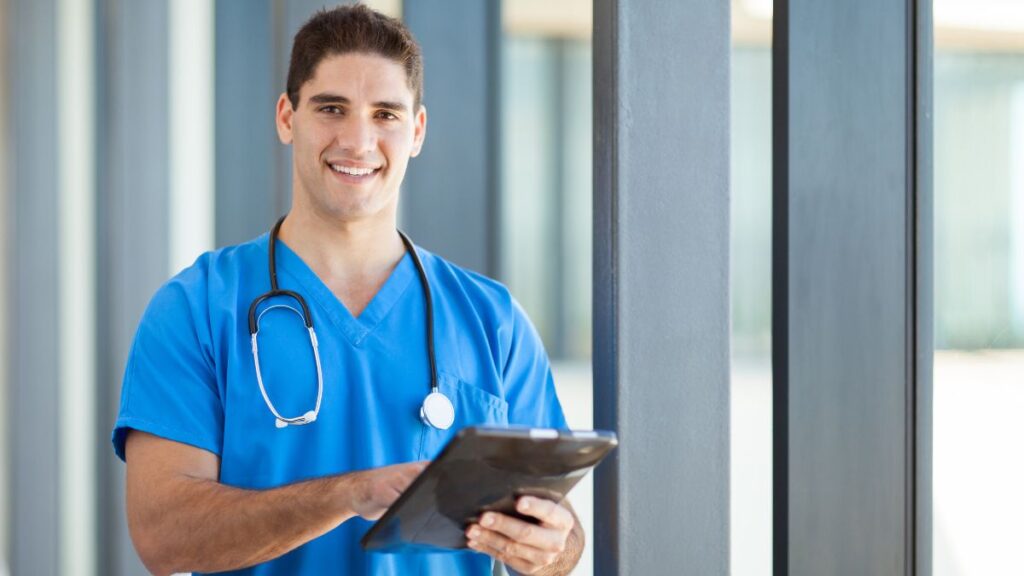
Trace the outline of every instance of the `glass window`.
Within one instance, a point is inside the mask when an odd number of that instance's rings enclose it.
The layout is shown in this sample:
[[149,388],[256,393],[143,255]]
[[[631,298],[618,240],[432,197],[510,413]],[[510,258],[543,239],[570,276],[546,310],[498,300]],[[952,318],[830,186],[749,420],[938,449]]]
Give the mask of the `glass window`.
[[518,35],[508,36],[503,49],[502,115],[503,189],[501,206],[503,237],[501,256],[503,277],[532,318],[552,357],[559,360],[589,361],[591,345],[592,181],[591,167],[592,141],[591,52],[589,39]]
[[730,459],[731,463],[730,523],[731,539],[731,571],[734,576],[769,576],[772,571],[772,406],[771,305],[772,129],[771,3],[755,0],[734,0],[732,7],[733,44],[731,74],[731,264],[732,338]]
[[935,0],[936,49],[934,63],[935,327],[933,465],[933,556],[935,576],[1021,573],[1024,563],[1017,551],[1024,532],[1018,520],[1024,515],[1024,461],[1019,456],[1024,435],[1024,283],[1024,4],[994,0]]

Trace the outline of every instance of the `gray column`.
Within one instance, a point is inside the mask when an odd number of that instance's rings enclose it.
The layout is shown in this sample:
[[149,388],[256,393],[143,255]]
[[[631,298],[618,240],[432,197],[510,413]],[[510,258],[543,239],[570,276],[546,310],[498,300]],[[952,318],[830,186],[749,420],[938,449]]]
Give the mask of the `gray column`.
[[774,329],[773,340],[775,428],[775,573],[797,575],[864,574],[926,574],[915,566],[914,542],[920,538],[918,520],[930,518],[929,503],[916,500],[921,468],[930,467],[930,457],[921,451],[919,400],[930,395],[929,369],[920,370],[930,359],[930,300],[919,298],[923,291],[930,293],[929,266],[919,258],[927,246],[929,186],[927,156],[928,120],[918,123],[920,81],[927,90],[930,57],[918,51],[916,8],[924,2],[783,0],[776,1],[774,45]]
[[[141,314],[156,289],[168,278],[169,232],[168,79],[168,0],[103,0],[98,11],[100,109],[97,124],[101,144],[98,148],[99,175],[97,220],[98,230],[98,337],[101,344],[98,365],[101,392],[99,437],[108,448],[110,432],[116,417],[125,362]],[[105,488],[100,508],[100,526],[106,546],[100,553],[100,574],[119,576],[147,574],[133,549],[127,532],[124,489],[125,468],[109,448],[101,452],[100,485]]]
[[280,154],[274,115],[277,97],[285,88],[275,72],[280,57],[276,50],[274,28],[281,25],[273,19],[275,2],[271,0],[218,0],[215,6],[215,242],[218,247],[244,242],[268,230],[277,217],[288,208],[279,199],[282,182]]
[[10,477],[9,495],[10,573],[55,576],[59,573],[59,483],[60,473],[57,412],[59,385],[59,310],[58,173],[55,167],[57,152],[57,27],[56,0],[15,0],[7,8],[8,18],[2,23],[4,40],[8,42],[10,103],[18,109],[10,117],[9,200],[3,228],[9,273],[5,307],[9,310],[8,395],[5,405]]
[[594,6],[594,361],[595,427],[617,429],[621,444],[614,457],[598,470],[595,481],[595,564],[598,574],[665,574],[726,575],[729,571],[729,110],[730,3],[696,0],[656,3],[597,0]]
[[499,80],[500,2],[496,0],[416,0],[405,3],[403,17],[423,48],[425,67],[425,103],[428,114],[426,141],[420,156],[411,161],[402,193],[402,225],[417,243],[461,265],[494,276],[498,270],[498,140],[497,136]]
[[[11,327],[9,321],[10,305],[12,301],[11,271],[9,264],[12,253],[13,236],[9,230],[10,216],[0,216],[5,231],[0,233],[0,398],[7,402],[9,398],[10,378],[13,374],[10,365],[11,351],[9,347]],[[13,207],[10,190],[13,182],[8,173],[13,165],[9,146],[13,144],[8,122],[9,114],[9,55],[11,51],[10,31],[6,24],[0,24],[3,36],[0,40],[0,215],[10,214]],[[0,516],[10,519],[10,466],[0,467]],[[5,569],[9,570],[9,564],[11,548],[9,538],[9,520],[0,524],[0,555]],[[10,462],[9,426],[0,428],[0,461]],[[10,22],[9,0],[0,0],[0,23]]]
[[915,81],[914,90],[909,96],[912,109],[914,177],[912,195],[914,220],[908,230],[916,245],[910,265],[916,276],[911,291],[913,318],[915,329],[912,346],[914,352],[915,376],[912,387],[914,405],[912,414],[914,462],[914,486],[913,511],[915,524],[910,544],[915,552],[915,576],[928,576],[932,575],[932,431],[934,336],[933,262],[934,258],[933,171],[933,25],[931,0],[912,1],[914,31],[910,39],[914,48],[912,59]]

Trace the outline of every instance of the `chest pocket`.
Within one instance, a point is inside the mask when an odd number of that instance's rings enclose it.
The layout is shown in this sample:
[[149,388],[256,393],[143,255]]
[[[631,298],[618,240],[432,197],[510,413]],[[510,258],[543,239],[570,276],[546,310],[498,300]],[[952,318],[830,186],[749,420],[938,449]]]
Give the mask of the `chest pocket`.
[[508,404],[502,399],[484,390],[466,383],[451,375],[442,373],[438,375],[440,391],[452,401],[455,411],[455,419],[453,425],[447,430],[440,430],[426,424],[421,424],[421,436],[418,453],[418,460],[432,460],[459,430],[468,426],[508,426]]

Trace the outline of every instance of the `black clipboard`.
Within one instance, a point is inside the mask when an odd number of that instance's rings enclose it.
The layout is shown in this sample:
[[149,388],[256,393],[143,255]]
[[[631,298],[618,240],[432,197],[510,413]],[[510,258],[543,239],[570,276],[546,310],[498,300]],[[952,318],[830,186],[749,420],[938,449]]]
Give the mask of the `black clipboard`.
[[470,427],[461,430],[362,538],[363,549],[376,552],[399,552],[413,550],[463,549],[467,547],[464,530],[485,511],[496,511],[529,521],[536,521],[515,511],[516,498],[525,495],[537,496],[560,502],[573,487],[617,445],[616,434],[604,431],[578,431],[526,428],[492,428]]

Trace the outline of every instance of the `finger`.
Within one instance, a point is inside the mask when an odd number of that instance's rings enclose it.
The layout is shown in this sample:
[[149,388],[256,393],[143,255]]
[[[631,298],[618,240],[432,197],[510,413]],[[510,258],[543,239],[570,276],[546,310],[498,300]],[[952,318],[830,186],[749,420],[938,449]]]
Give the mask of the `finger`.
[[502,552],[478,540],[471,540],[473,539],[467,541],[467,546],[472,550],[486,554],[499,561],[503,561],[501,557],[502,556]]
[[416,480],[416,476],[405,473],[389,478],[387,483],[400,491],[404,491]]
[[[506,566],[513,567],[513,562],[519,562],[516,560],[505,558],[504,554],[500,551],[482,542],[471,540],[466,543],[470,549],[487,555],[499,562],[503,562]],[[525,574],[530,574],[536,570],[525,567],[516,567],[517,572]]]
[[406,464],[399,465],[398,472],[401,477],[406,481],[406,485],[408,485],[421,475],[426,467],[427,463],[421,462],[414,462]]
[[401,470],[406,473],[414,477],[417,476],[423,472],[429,463],[425,461],[420,461],[418,462],[412,462],[407,464],[401,465]]
[[567,508],[551,500],[523,495],[517,502],[517,512],[537,518],[548,527],[564,530],[570,530],[575,522],[575,518]]
[[495,512],[488,512],[482,516],[479,523],[481,528],[498,533],[515,542],[531,546],[545,551],[560,552],[564,549],[567,532],[563,533],[558,530],[530,523]]
[[484,548],[488,550],[481,550],[510,565],[516,564],[536,568],[547,566],[556,560],[558,554],[553,551],[545,551],[523,543],[514,541],[502,534],[473,525],[467,531],[467,536],[471,548],[478,549]]
[[521,574],[527,576],[538,573],[543,567],[529,564],[529,563],[516,559],[504,558],[500,552],[483,544],[475,541],[471,546],[471,549],[489,555],[497,561],[514,570],[516,574]]

